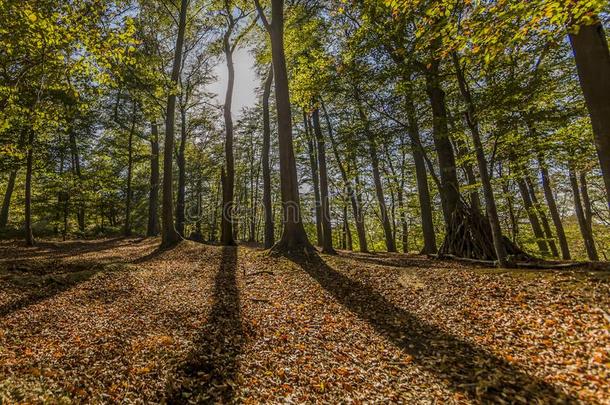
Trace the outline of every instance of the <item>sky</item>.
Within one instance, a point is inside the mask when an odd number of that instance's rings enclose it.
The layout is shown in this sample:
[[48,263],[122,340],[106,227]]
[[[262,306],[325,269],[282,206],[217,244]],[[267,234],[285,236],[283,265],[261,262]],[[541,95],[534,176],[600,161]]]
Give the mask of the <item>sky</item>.
[[[256,89],[260,84],[258,79],[254,70],[254,59],[247,48],[238,48],[234,54],[235,81],[232,108],[232,114],[234,118],[238,117],[243,107],[256,105],[257,100]],[[223,57],[214,69],[214,73],[218,77],[218,81],[210,85],[209,90],[217,94],[217,101],[222,104],[224,102],[228,76],[226,64]]]

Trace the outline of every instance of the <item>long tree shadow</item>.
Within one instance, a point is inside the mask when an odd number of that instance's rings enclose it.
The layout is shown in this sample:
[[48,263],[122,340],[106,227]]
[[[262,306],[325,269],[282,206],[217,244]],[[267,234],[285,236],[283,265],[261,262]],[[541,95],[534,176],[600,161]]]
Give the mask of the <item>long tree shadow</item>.
[[51,257],[55,259],[59,259],[94,252],[101,252],[132,244],[137,242],[121,237],[115,237],[115,238],[91,241],[81,240],[75,240],[63,242],[42,241],[38,241],[35,246],[36,250],[19,250],[14,253],[16,257],[12,257],[4,259],[0,259],[0,261],[13,263],[26,262],[32,259],[43,257]]
[[447,382],[454,391],[462,393],[472,399],[487,403],[491,402],[512,403],[549,403],[576,402],[575,398],[568,396],[552,385],[527,373],[503,359],[496,356],[484,349],[440,329],[406,310],[396,306],[372,288],[358,281],[353,280],[328,266],[318,255],[306,257],[296,257],[290,258],[313,278],[341,304],[374,327],[382,335],[412,357],[413,362]]
[[237,271],[237,247],[222,247],[221,264],[215,279],[214,296],[214,304],[207,322],[200,332],[195,344],[196,348],[188,357],[175,373],[175,380],[178,384],[170,388],[166,394],[166,403],[228,403],[233,401],[235,381],[238,369],[238,359],[243,347],[243,327],[241,317],[240,300],[236,277]]
[[50,298],[69,290],[93,277],[98,272],[105,271],[106,267],[101,263],[76,263],[66,264],[64,268],[56,269],[57,264],[53,262],[38,264],[36,268],[30,268],[27,272],[15,275],[9,279],[5,279],[6,286],[23,297],[16,300],[12,300],[0,306],[0,319],[12,313]]

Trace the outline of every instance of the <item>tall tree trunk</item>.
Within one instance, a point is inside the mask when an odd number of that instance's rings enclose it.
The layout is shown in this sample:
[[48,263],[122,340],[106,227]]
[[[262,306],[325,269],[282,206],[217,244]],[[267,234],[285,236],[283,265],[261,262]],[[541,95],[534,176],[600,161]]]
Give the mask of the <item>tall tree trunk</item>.
[[418,194],[424,242],[424,246],[421,252],[423,254],[433,254],[437,252],[436,239],[432,214],[432,208],[428,184],[426,165],[423,150],[423,146],[420,139],[419,128],[415,108],[411,94],[408,94],[405,100],[408,124],[408,134],[411,141],[411,146],[415,167]]
[[370,124],[363,108],[361,99],[358,88],[354,88],[354,97],[356,101],[359,116],[364,126],[365,135],[367,137],[369,153],[371,162],[375,189],[380,211],[380,218],[384,232],[386,248],[388,252],[396,252],[396,248],[389,216],[386,204],[380,172],[378,153],[375,137],[370,128]]
[[131,234],[131,215],[132,193],[132,182],[133,160],[133,138],[135,130],[136,120],[136,105],[135,100],[133,104],[132,115],[132,125],[129,132],[128,139],[128,161],[127,174],[126,201],[125,212],[124,235],[129,237]]
[[225,139],[225,174],[223,180],[223,213],[221,219],[221,243],[226,246],[235,245],[233,226],[234,188],[235,175],[233,147],[233,124],[231,111],[235,76],[233,61],[233,54],[230,42],[230,36],[232,32],[232,24],[223,37],[223,43],[228,73],[228,79],[224,105]]
[[262,154],[263,188],[263,202],[265,215],[264,234],[264,245],[265,249],[271,248],[275,242],[274,231],[274,221],[272,207],[271,185],[270,162],[270,139],[271,135],[270,120],[269,102],[273,77],[273,65],[271,63],[267,77],[264,84],[263,101],[263,137]]
[[523,177],[519,177],[516,181],[524,204],[532,230],[536,239],[536,242],[540,251],[544,255],[548,255],[549,251],[547,245],[544,234],[537,216],[536,211],[533,205],[530,194],[525,181]]
[[469,151],[466,143],[462,139],[454,138],[454,142],[456,149],[458,159],[463,161],[462,165],[468,186],[472,188],[468,192],[470,204],[473,209],[479,211],[481,210],[481,204],[479,194],[476,187],[477,181],[474,169],[468,158]]
[[250,229],[248,239],[251,242],[255,242],[257,241],[256,237],[257,235],[256,228],[257,230],[258,204],[259,185],[260,171],[260,165],[256,165],[256,176],[254,176],[255,154],[253,140],[251,134],[251,159],[250,166],[251,164],[250,185]]
[[[232,216],[232,232],[233,240],[236,241],[239,239],[239,232],[241,228],[245,229],[245,226],[240,227],[241,222],[241,218],[238,216]],[[237,191],[237,200],[233,202],[237,213],[240,210],[243,198],[244,190],[245,192],[246,187],[239,187]]]
[[274,76],[274,80],[278,126],[278,131],[280,171],[280,185],[283,208],[283,230],[281,238],[274,247],[275,251],[280,252],[298,251],[304,249],[309,250],[313,249],[309,241],[302,222],[301,210],[296,167],[293,144],[291,109],[290,105],[289,86],[284,47],[284,0],[271,0],[271,23],[268,22],[258,1],[256,0],[257,9],[270,36]]
[[451,226],[452,216],[460,203],[460,196],[454,152],[449,137],[445,97],[445,93],[441,87],[439,72],[439,61],[433,60],[430,64],[425,76],[426,78],[426,89],[432,109],[433,125],[433,138],[436,149],[440,171],[441,188],[440,191],[444,217],[447,227]]
[[561,219],[557,207],[550,180],[549,174],[543,157],[539,154],[538,161],[540,167],[543,189],[545,197],[551,218],[554,224],[562,255],[562,259],[566,260],[570,260],[571,258],[568,245],[567,240]]
[[62,240],[65,241],[67,237],[69,224],[69,204],[70,198],[68,193],[66,192],[65,191],[62,199],[63,203],[63,221]]
[[159,181],[160,174],[159,169],[159,141],[158,128],[157,124],[153,122],[151,125],[151,137],[150,139],[151,149],[150,168],[151,172],[150,177],[148,215],[147,236],[155,236],[159,234],[158,213]]
[[202,186],[202,176],[200,171],[197,178],[197,219],[195,223],[195,240],[200,241],[203,239],[202,232],[202,191],[203,193]]
[[17,172],[16,168],[10,172],[4,197],[2,205],[0,212],[0,229],[3,229],[7,227],[9,215],[10,204],[15,184]]
[[[386,173],[393,183],[396,190],[396,193],[392,188],[391,191],[393,226],[393,232],[394,240],[396,240],[397,229],[396,222],[396,207],[398,210],[398,222],[400,223],[401,231],[400,230],[401,236],[402,249],[404,253],[408,253],[408,228],[406,212],[404,201],[405,170],[404,169],[405,164],[404,151],[401,151],[402,157],[399,163],[400,169],[399,173],[394,167],[391,154],[389,152],[387,147],[384,147],[389,174],[386,170]],[[405,144],[402,138],[399,147],[402,150]],[[396,206],[395,202],[397,202],[397,207]]]
[[222,180],[223,172],[222,174],[223,169],[221,169],[221,175],[218,182],[216,190],[214,202],[214,206],[212,220],[209,237],[210,241],[216,241],[217,222],[218,213],[217,215],[218,209],[218,205],[220,197],[220,194],[222,190]]
[[[65,240],[67,231],[68,207],[67,201],[69,198],[69,194],[62,189],[60,189],[57,194],[57,210],[56,219],[57,223],[54,228],[54,234],[59,234],[59,224],[61,219],[63,218],[62,239]],[[58,174],[60,179],[63,177],[65,161],[65,155],[63,149],[60,152],[60,157]]]
[[72,158],[72,166],[73,174],[77,177],[79,184],[77,216],[77,220],[80,232],[83,233],[85,232],[85,211],[83,195],[82,188],[82,175],[80,163],[80,157],[78,152],[78,148],[75,135],[72,129],[69,132],[69,136],[70,146]]
[[591,228],[587,226],[587,222],[583,208],[576,174],[572,165],[569,165],[569,177],[574,199],[575,212],[576,214],[580,230],[582,235],[589,260],[595,261],[599,260],[595,244],[591,230]]
[[408,225],[406,209],[404,202],[404,197],[402,188],[398,190],[397,198],[398,200],[401,229],[402,250],[405,254],[409,252]]
[[331,222],[330,203],[330,199],[328,187],[328,180],[326,160],[326,151],[325,140],[321,128],[319,117],[319,111],[317,107],[313,112],[312,117],[315,136],[316,140],[319,169],[320,191],[322,218],[323,241],[322,246],[322,252],[329,254],[336,254],[336,253],[333,247]]
[[314,146],[314,136],[312,133],[309,119],[305,111],[303,111],[303,115],[305,131],[305,136],[307,140],[312,180],[312,186],[314,191],[315,207],[316,243],[318,246],[322,246],[323,242],[322,217],[322,206],[320,192],[318,166],[318,161],[315,147]]
[[356,193],[353,188],[345,167],[338,152],[337,145],[334,137],[329,115],[326,110],[324,102],[321,99],[321,104],[328,130],[329,138],[335,159],[339,168],[344,185],[345,185],[346,193],[350,200],[352,208],[359,244],[359,248],[361,252],[368,252],[367,240],[364,225],[364,220],[361,207],[358,201]]
[[499,175],[503,195],[506,199],[507,208],[508,208],[511,230],[511,242],[516,243],[519,231],[518,224],[515,213],[512,193],[509,188],[509,182],[508,178],[503,178],[502,171],[502,166],[500,163],[498,177]]
[[[487,217],[490,225],[495,253],[500,267],[506,267],[508,263],[496,204],[487,163],[481,139],[475,105],[467,82],[461,67],[457,54],[453,53],[452,56],[460,90],[467,108],[466,115],[466,121],[471,133],[480,175],[484,193]],[[477,194],[476,196],[470,195],[474,210],[480,211],[480,205]],[[471,172],[469,182],[475,181],[474,174]]]
[[592,25],[581,26],[577,32],[569,35],[574,55],[580,82],[588,109],[592,124],[596,147],[605,185],[608,206],[610,210],[610,54],[606,37],[602,24],[598,21]]
[[547,242],[550,249],[553,257],[558,257],[559,255],[554,239],[554,236],[551,230],[547,216],[537,197],[535,188],[530,177],[526,175],[526,181],[532,201],[533,205],[535,208],[540,219]]
[[[592,227],[592,208],[589,196],[586,175],[586,171],[581,171],[579,176],[580,184],[580,188],[583,210],[585,220],[587,228],[592,240],[594,241]],[[595,245],[593,241],[593,247]]]
[[[471,207],[476,211],[481,211],[481,204],[478,190],[477,189],[477,180],[473,166],[469,159],[469,154],[470,152],[467,143],[462,139],[458,137],[454,137],[453,142],[458,159],[462,161],[461,165],[465,175],[467,183],[470,189],[468,193]],[[448,122],[452,131],[456,132],[456,129],[454,120],[449,109],[447,107],[447,114]],[[460,75],[464,79],[463,82],[472,102],[470,91],[460,66],[456,66],[460,69],[456,71],[456,75]],[[461,79],[458,76],[458,85]],[[461,92],[462,96],[465,97],[462,91]],[[476,112],[476,107],[472,109]]]
[[[181,238],[174,226],[173,213],[173,192],[172,181],[173,173],[172,169],[173,165],[175,126],[176,93],[173,91],[168,95],[166,117],[166,126],[164,148],[163,198],[162,221],[162,247],[169,247],[177,243]],[[177,37],[171,76],[171,83],[174,87],[178,85],[180,73],[186,25],[186,17],[188,4],[188,0],[181,0],[181,5]]]
[[32,175],[33,167],[33,154],[35,137],[34,128],[28,128],[28,138],[26,162],[25,194],[25,240],[27,246],[34,246],[35,241],[34,240],[32,228],[32,220],[31,207],[32,203],[31,192]]
[[188,134],[187,129],[186,106],[180,104],[180,118],[181,122],[180,135],[180,141],[177,154],[176,161],[178,169],[178,183],[176,201],[175,224],[175,228],[180,236],[185,237],[185,221],[186,223],[185,212],[186,186],[186,169],[185,152]]
[[589,228],[593,227],[592,226],[592,208],[589,195],[588,190],[586,175],[586,171],[581,171],[579,176],[580,182],[580,190],[582,199],[583,209],[586,221]]
[[346,247],[348,250],[353,251],[353,244],[351,231],[349,226],[348,215],[348,210],[347,201],[344,201],[343,208],[343,227],[346,238]]
[[[391,220],[392,234],[392,238],[394,242],[395,246],[396,244],[396,236],[397,232],[396,221],[396,205],[397,207],[395,193],[394,189],[390,185],[389,189],[390,193],[390,210],[391,214],[390,216]],[[387,172],[384,167],[384,171],[387,176]]]

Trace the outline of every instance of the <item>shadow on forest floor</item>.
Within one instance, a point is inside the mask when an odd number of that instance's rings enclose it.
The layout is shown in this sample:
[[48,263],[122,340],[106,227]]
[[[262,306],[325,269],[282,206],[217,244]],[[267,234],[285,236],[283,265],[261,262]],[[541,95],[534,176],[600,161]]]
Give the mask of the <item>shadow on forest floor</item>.
[[117,270],[116,266],[111,263],[98,263],[84,262],[65,264],[61,264],[55,261],[38,262],[25,268],[20,267],[15,264],[7,270],[0,271],[0,280],[3,284],[3,288],[17,294],[20,298],[0,305],[0,319],[14,312],[55,296],[69,290],[82,283],[87,281],[97,273],[110,270]]
[[175,383],[166,394],[166,403],[227,403],[232,402],[234,395],[234,389],[238,366],[238,357],[242,351],[243,343],[243,328],[241,316],[239,291],[237,284],[237,247],[230,247],[224,246],[222,250],[220,265],[215,281],[213,303],[209,317],[199,334],[195,343],[196,347],[176,372],[174,376]]
[[141,240],[133,239],[126,239],[123,237],[90,241],[84,240],[74,240],[62,242],[42,241],[37,241],[33,248],[27,248],[25,244],[11,245],[6,245],[0,244],[0,250],[15,249],[19,250],[13,255],[1,254],[0,262],[5,261],[16,262],[29,260],[42,257],[48,257],[52,256],[55,259],[65,258],[93,252],[101,252],[141,242]]
[[396,306],[372,288],[358,281],[353,280],[327,265],[321,257],[316,255],[307,257],[296,257],[290,258],[313,278],[341,304],[372,326],[382,335],[406,353],[412,356],[412,361],[445,381],[455,391],[486,402],[544,403],[565,401],[574,402],[575,398],[568,397],[556,387],[540,379],[526,373],[508,362],[477,346],[451,334],[429,323],[406,310]]

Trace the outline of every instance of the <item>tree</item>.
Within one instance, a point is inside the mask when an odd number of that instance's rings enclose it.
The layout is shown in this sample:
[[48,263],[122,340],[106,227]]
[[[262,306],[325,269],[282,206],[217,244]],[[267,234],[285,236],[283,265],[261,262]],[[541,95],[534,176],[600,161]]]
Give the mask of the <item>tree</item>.
[[547,166],[543,156],[540,154],[538,157],[538,162],[540,169],[544,194],[549,208],[550,214],[554,224],[559,242],[560,247],[562,254],[562,259],[566,260],[570,260],[571,256],[563,225],[558,211],[557,206],[553,192],[550,178]]
[[226,29],[223,35],[222,44],[228,72],[228,78],[223,111],[224,113],[225,130],[226,134],[225,141],[225,160],[224,175],[222,179],[223,189],[223,214],[221,218],[221,243],[224,245],[235,245],[233,237],[233,220],[235,172],[233,150],[233,123],[231,109],[235,77],[233,61],[233,55],[241,40],[248,31],[254,24],[250,24],[248,28],[242,30],[235,39],[231,37],[239,27],[240,21],[246,18],[250,13],[239,7],[235,7],[231,1],[225,1],[224,4],[223,16],[226,21]]
[[[368,247],[364,225],[364,218],[360,203],[359,203],[356,192],[353,187],[350,179],[348,178],[347,171],[338,151],[337,143],[334,137],[333,131],[329,115],[324,104],[323,100],[320,100],[327,126],[329,138],[337,166],[338,166],[345,188],[345,192],[351,203],[358,239],[359,247],[360,251],[365,253],[368,252]],[[347,219],[345,217],[346,225],[345,224],[346,232],[349,231],[349,226],[347,223]]]
[[300,202],[292,135],[292,124],[289,89],[283,40],[284,26],[284,0],[271,0],[271,21],[267,20],[263,9],[258,0],[254,0],[260,17],[270,37],[271,42],[278,127],[281,191],[283,210],[283,231],[280,240],[275,244],[273,249],[278,252],[292,252],[304,249],[307,251],[312,249],[302,222]]
[[[171,91],[167,99],[165,126],[163,187],[162,226],[162,247],[170,247],[180,241],[180,235],[176,230],[174,225],[173,210],[173,194],[172,177],[173,157],[174,149],[176,96],[175,91]],[[186,21],[188,6],[188,0],[182,0],[180,10],[178,25],[178,30],[174,52],[173,65],[170,78],[173,88],[178,85],[181,70],[182,56],[186,26]]]
[[608,204],[610,210],[610,53],[604,29],[596,16],[592,21],[588,24],[572,26],[569,36],[574,53],[578,74],[591,120],[599,162],[602,170]]
[[336,253],[333,247],[331,222],[330,217],[330,202],[328,186],[328,178],[326,160],[326,151],[325,140],[321,128],[319,116],[319,109],[315,108],[312,115],[313,124],[317,147],[317,152],[319,166],[321,207],[323,239],[322,244],[322,252],[329,254],[336,254]]
[[320,192],[320,182],[317,149],[314,147],[315,141],[314,135],[312,133],[310,120],[306,112],[304,110],[303,114],[304,134],[307,140],[307,144],[311,174],[311,182],[314,194],[316,235],[316,242],[320,247],[323,243],[322,216],[322,206]]
[[490,224],[494,247],[496,256],[500,267],[506,267],[508,264],[505,247],[496,205],[495,198],[488,169],[488,164],[485,156],[480,134],[478,121],[476,115],[476,111],[469,87],[461,67],[458,56],[454,53],[452,56],[460,91],[464,100],[467,109],[465,115],[466,121],[470,129],[478,164],[479,173],[483,187],[487,217]]
[[150,177],[149,202],[148,207],[148,222],[146,234],[148,236],[155,236],[159,234],[158,213],[158,203],[160,178],[159,165],[159,140],[158,127],[157,123],[153,122],[151,124],[151,133],[150,142],[151,146]]
[[275,241],[274,230],[274,223],[272,206],[271,185],[270,163],[269,160],[270,156],[271,132],[270,119],[269,102],[273,80],[273,65],[270,64],[266,79],[265,78],[262,102],[263,114],[263,142],[261,155],[262,159],[263,185],[264,226],[264,246],[267,250],[272,247]]

